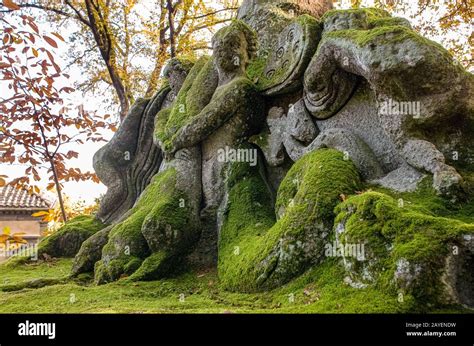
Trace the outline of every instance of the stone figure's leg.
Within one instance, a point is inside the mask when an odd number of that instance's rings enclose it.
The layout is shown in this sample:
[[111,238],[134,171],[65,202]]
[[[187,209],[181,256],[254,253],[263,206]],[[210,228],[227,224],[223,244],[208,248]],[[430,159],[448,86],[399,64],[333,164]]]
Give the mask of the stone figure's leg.
[[72,275],[76,276],[82,273],[92,272],[94,269],[94,264],[101,259],[102,249],[107,244],[109,233],[113,226],[109,226],[98,232],[86,240],[82,245],[78,253],[74,259],[72,271]]
[[95,266],[95,278],[97,283],[102,283],[118,280],[121,276],[134,274],[133,279],[146,279],[167,274],[170,264],[189,249],[195,239],[199,237],[199,226],[198,213],[201,196],[200,167],[200,152],[199,147],[178,151],[173,160],[168,163],[152,180],[128,215],[113,227],[110,232],[108,241],[102,250],[102,258]]
[[306,147],[289,135],[285,135],[284,144],[291,159],[297,161],[300,157],[309,152],[322,148],[333,148],[343,152],[347,160],[352,160],[363,178],[369,180],[374,179],[383,175],[383,171],[374,154],[367,144],[349,130],[337,128],[333,128],[320,133],[313,142]]
[[333,209],[340,201],[340,194],[350,194],[360,188],[360,178],[356,168],[352,162],[344,159],[343,154],[333,149],[320,149],[307,154],[293,165],[280,186],[274,211],[271,201],[270,193],[257,167],[247,167],[242,164],[230,168],[228,187],[228,201],[219,243],[219,278],[223,287],[230,290],[251,291],[268,290],[284,284],[302,273],[308,268],[321,262],[325,257],[324,248],[333,229]]
[[135,280],[159,278],[169,273],[173,266],[188,253],[199,238],[201,229],[200,230],[199,214],[201,198],[201,153],[198,146],[177,151],[167,170],[176,170],[176,180],[174,186],[163,186],[164,192],[154,204],[153,208],[146,216],[141,227],[141,231],[152,253],[150,257],[146,258],[140,267],[131,278]]
[[413,139],[409,139],[401,150],[402,154],[409,164],[416,168],[427,171],[433,174],[433,186],[440,194],[449,196],[449,195],[458,193],[463,180],[463,179],[455,168],[446,164],[444,155],[431,143],[425,140]]

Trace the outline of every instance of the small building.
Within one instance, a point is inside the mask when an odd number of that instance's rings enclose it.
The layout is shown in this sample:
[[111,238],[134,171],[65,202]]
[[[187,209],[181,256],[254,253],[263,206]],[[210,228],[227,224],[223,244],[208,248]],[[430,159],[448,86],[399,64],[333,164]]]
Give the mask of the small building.
[[31,244],[37,243],[47,226],[47,222],[43,222],[41,218],[31,216],[36,212],[49,210],[52,206],[52,203],[42,196],[35,193],[31,194],[25,189],[19,189],[9,185],[0,187],[0,234],[2,234],[5,227],[9,227],[11,234],[19,233],[23,233],[22,238],[26,240]]

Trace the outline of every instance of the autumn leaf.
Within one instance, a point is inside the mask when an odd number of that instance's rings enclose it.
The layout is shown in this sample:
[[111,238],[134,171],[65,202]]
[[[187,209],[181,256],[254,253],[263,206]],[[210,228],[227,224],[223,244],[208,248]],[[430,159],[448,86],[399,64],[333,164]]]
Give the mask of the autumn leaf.
[[7,7],[8,9],[13,10],[19,10],[20,8],[19,6],[12,1],[10,0],[3,0],[3,5]]
[[40,211],[35,213],[34,213],[30,216],[35,217],[41,217],[49,214],[48,213],[47,211]]
[[3,229],[3,234],[6,235],[10,235],[11,231],[11,228],[9,226],[5,226]]
[[49,37],[45,35],[43,35],[44,40],[50,45],[55,48],[58,48],[58,45],[57,45],[56,41]]
[[14,233],[11,240],[13,243],[20,244],[27,244],[28,242],[24,239],[23,239],[22,235],[26,233]]
[[52,35],[56,36],[57,38],[64,42],[65,41],[63,37],[58,33],[53,32]]
[[9,235],[8,235],[2,234],[4,235],[0,235],[0,244],[5,244],[8,239],[9,239]]

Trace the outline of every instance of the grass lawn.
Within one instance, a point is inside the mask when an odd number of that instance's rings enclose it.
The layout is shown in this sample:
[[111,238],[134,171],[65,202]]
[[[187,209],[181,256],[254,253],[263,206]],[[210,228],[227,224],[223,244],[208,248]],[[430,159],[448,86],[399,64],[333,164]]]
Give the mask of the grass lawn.
[[[216,273],[212,272],[200,273],[186,273],[172,279],[147,282],[131,282],[126,278],[114,283],[98,286],[86,281],[74,281],[67,278],[72,261],[67,259],[27,264],[0,265],[0,313],[370,313],[390,313],[426,310],[416,305],[414,301],[407,296],[403,303],[398,302],[397,297],[388,295],[374,289],[354,289],[342,283],[343,271],[330,262],[310,271],[285,286],[270,292],[247,294],[227,292],[219,288]],[[46,278],[47,285],[39,288],[23,288],[33,286],[27,283],[35,282]],[[459,311],[455,309],[442,311]]]

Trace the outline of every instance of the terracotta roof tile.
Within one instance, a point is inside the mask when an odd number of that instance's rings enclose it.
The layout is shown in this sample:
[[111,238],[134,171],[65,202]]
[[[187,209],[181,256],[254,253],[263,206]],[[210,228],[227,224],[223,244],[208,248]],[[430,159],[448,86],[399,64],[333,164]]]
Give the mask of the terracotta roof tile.
[[19,209],[30,209],[37,210],[48,209],[53,205],[50,201],[44,197],[40,195],[35,193],[29,194],[27,190],[23,189],[18,189],[15,187],[7,185],[0,188],[0,209],[6,210]]

